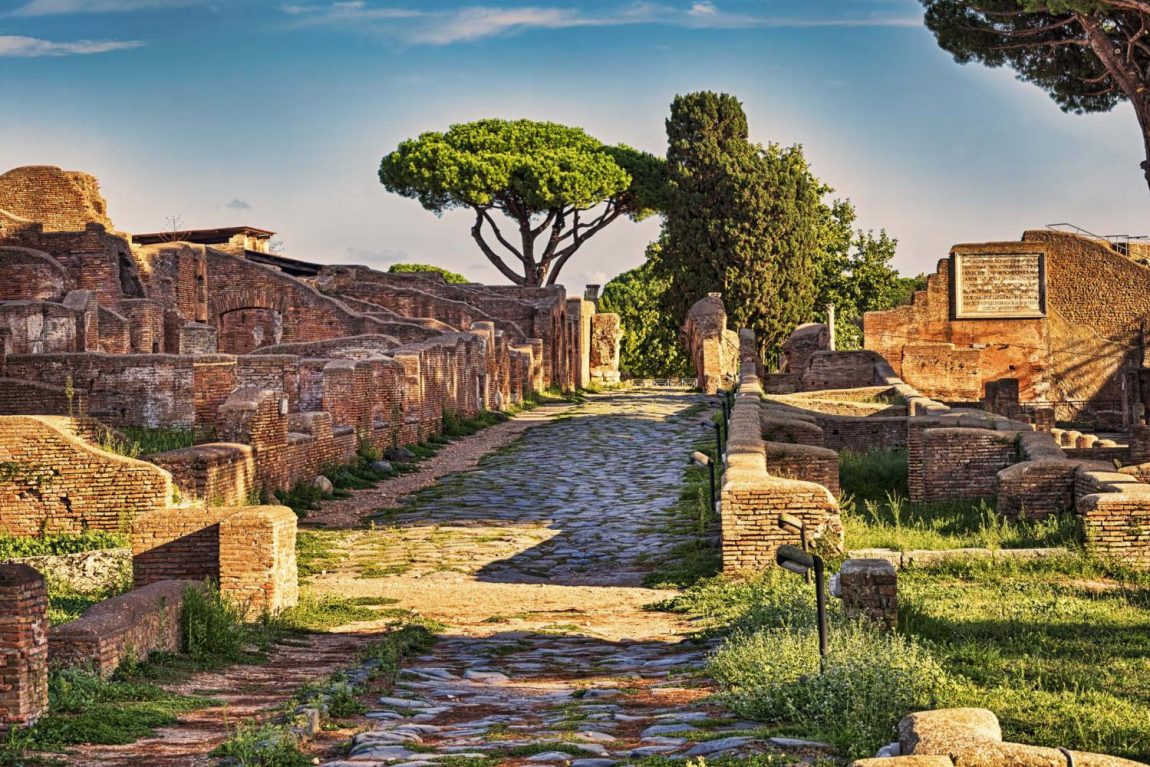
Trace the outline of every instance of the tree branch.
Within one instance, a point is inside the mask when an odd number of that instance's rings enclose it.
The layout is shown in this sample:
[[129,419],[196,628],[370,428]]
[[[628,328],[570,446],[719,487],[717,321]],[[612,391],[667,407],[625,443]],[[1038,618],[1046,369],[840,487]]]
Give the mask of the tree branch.
[[500,272],[514,284],[519,285],[527,284],[525,278],[509,268],[502,259],[485,241],[482,234],[482,226],[486,213],[482,208],[475,208],[477,215],[475,223],[471,229],[471,233],[481,250]]

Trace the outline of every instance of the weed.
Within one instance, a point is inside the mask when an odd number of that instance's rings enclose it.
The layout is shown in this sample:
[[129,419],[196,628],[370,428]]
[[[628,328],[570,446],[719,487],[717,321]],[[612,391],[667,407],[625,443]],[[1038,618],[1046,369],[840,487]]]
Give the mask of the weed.
[[261,724],[249,723],[238,728],[231,738],[211,752],[212,756],[229,758],[238,767],[304,767],[313,763],[300,749],[299,739],[284,724]]

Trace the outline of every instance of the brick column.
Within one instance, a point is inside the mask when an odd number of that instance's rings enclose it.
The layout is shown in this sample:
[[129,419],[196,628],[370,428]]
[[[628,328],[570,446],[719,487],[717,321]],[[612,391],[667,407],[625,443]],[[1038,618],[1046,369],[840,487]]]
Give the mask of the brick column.
[[839,573],[839,587],[845,614],[849,619],[867,619],[891,629],[896,626],[898,617],[897,572],[889,561],[882,559],[853,559],[844,562]]
[[0,733],[13,726],[27,726],[35,723],[48,707],[48,644],[47,593],[44,577],[29,565],[0,565]]

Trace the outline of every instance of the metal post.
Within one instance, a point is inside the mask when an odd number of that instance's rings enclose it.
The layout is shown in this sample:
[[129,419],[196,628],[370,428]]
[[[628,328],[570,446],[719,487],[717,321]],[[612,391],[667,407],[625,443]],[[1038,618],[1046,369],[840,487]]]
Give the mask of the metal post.
[[816,555],[811,555],[814,561],[818,631],[818,635],[820,659],[820,671],[825,670],[825,657],[828,651],[826,600],[824,572],[824,564],[822,558]]
[[714,425],[716,436],[716,461],[722,461],[723,451],[723,447],[722,426],[718,423],[714,423]]
[[716,475],[715,462],[711,461],[708,465],[710,477],[710,493],[711,509],[713,513],[717,510],[716,485]]

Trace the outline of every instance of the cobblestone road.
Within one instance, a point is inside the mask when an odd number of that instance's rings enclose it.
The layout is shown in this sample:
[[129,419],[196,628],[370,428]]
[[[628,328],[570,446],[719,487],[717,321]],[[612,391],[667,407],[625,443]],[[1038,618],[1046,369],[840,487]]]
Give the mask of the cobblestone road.
[[382,511],[374,531],[357,533],[345,541],[342,569],[315,579],[313,590],[385,598],[447,624],[435,648],[408,663],[395,690],[375,703],[372,728],[355,736],[349,755],[328,765],[430,767],[436,764],[571,764],[575,767],[609,767],[655,756],[714,758],[786,749],[813,760],[819,752],[772,739],[754,723],[737,721],[707,698],[714,691],[700,672],[711,646],[685,637],[689,630],[672,615],[644,610],[644,606],[674,593],[642,588],[644,575],[684,540],[684,520],[674,518],[686,460],[693,443],[709,435],[699,424],[699,397],[686,392],[650,391],[603,395],[526,433],[522,439],[482,462],[476,470],[452,476],[410,498],[404,507]]

